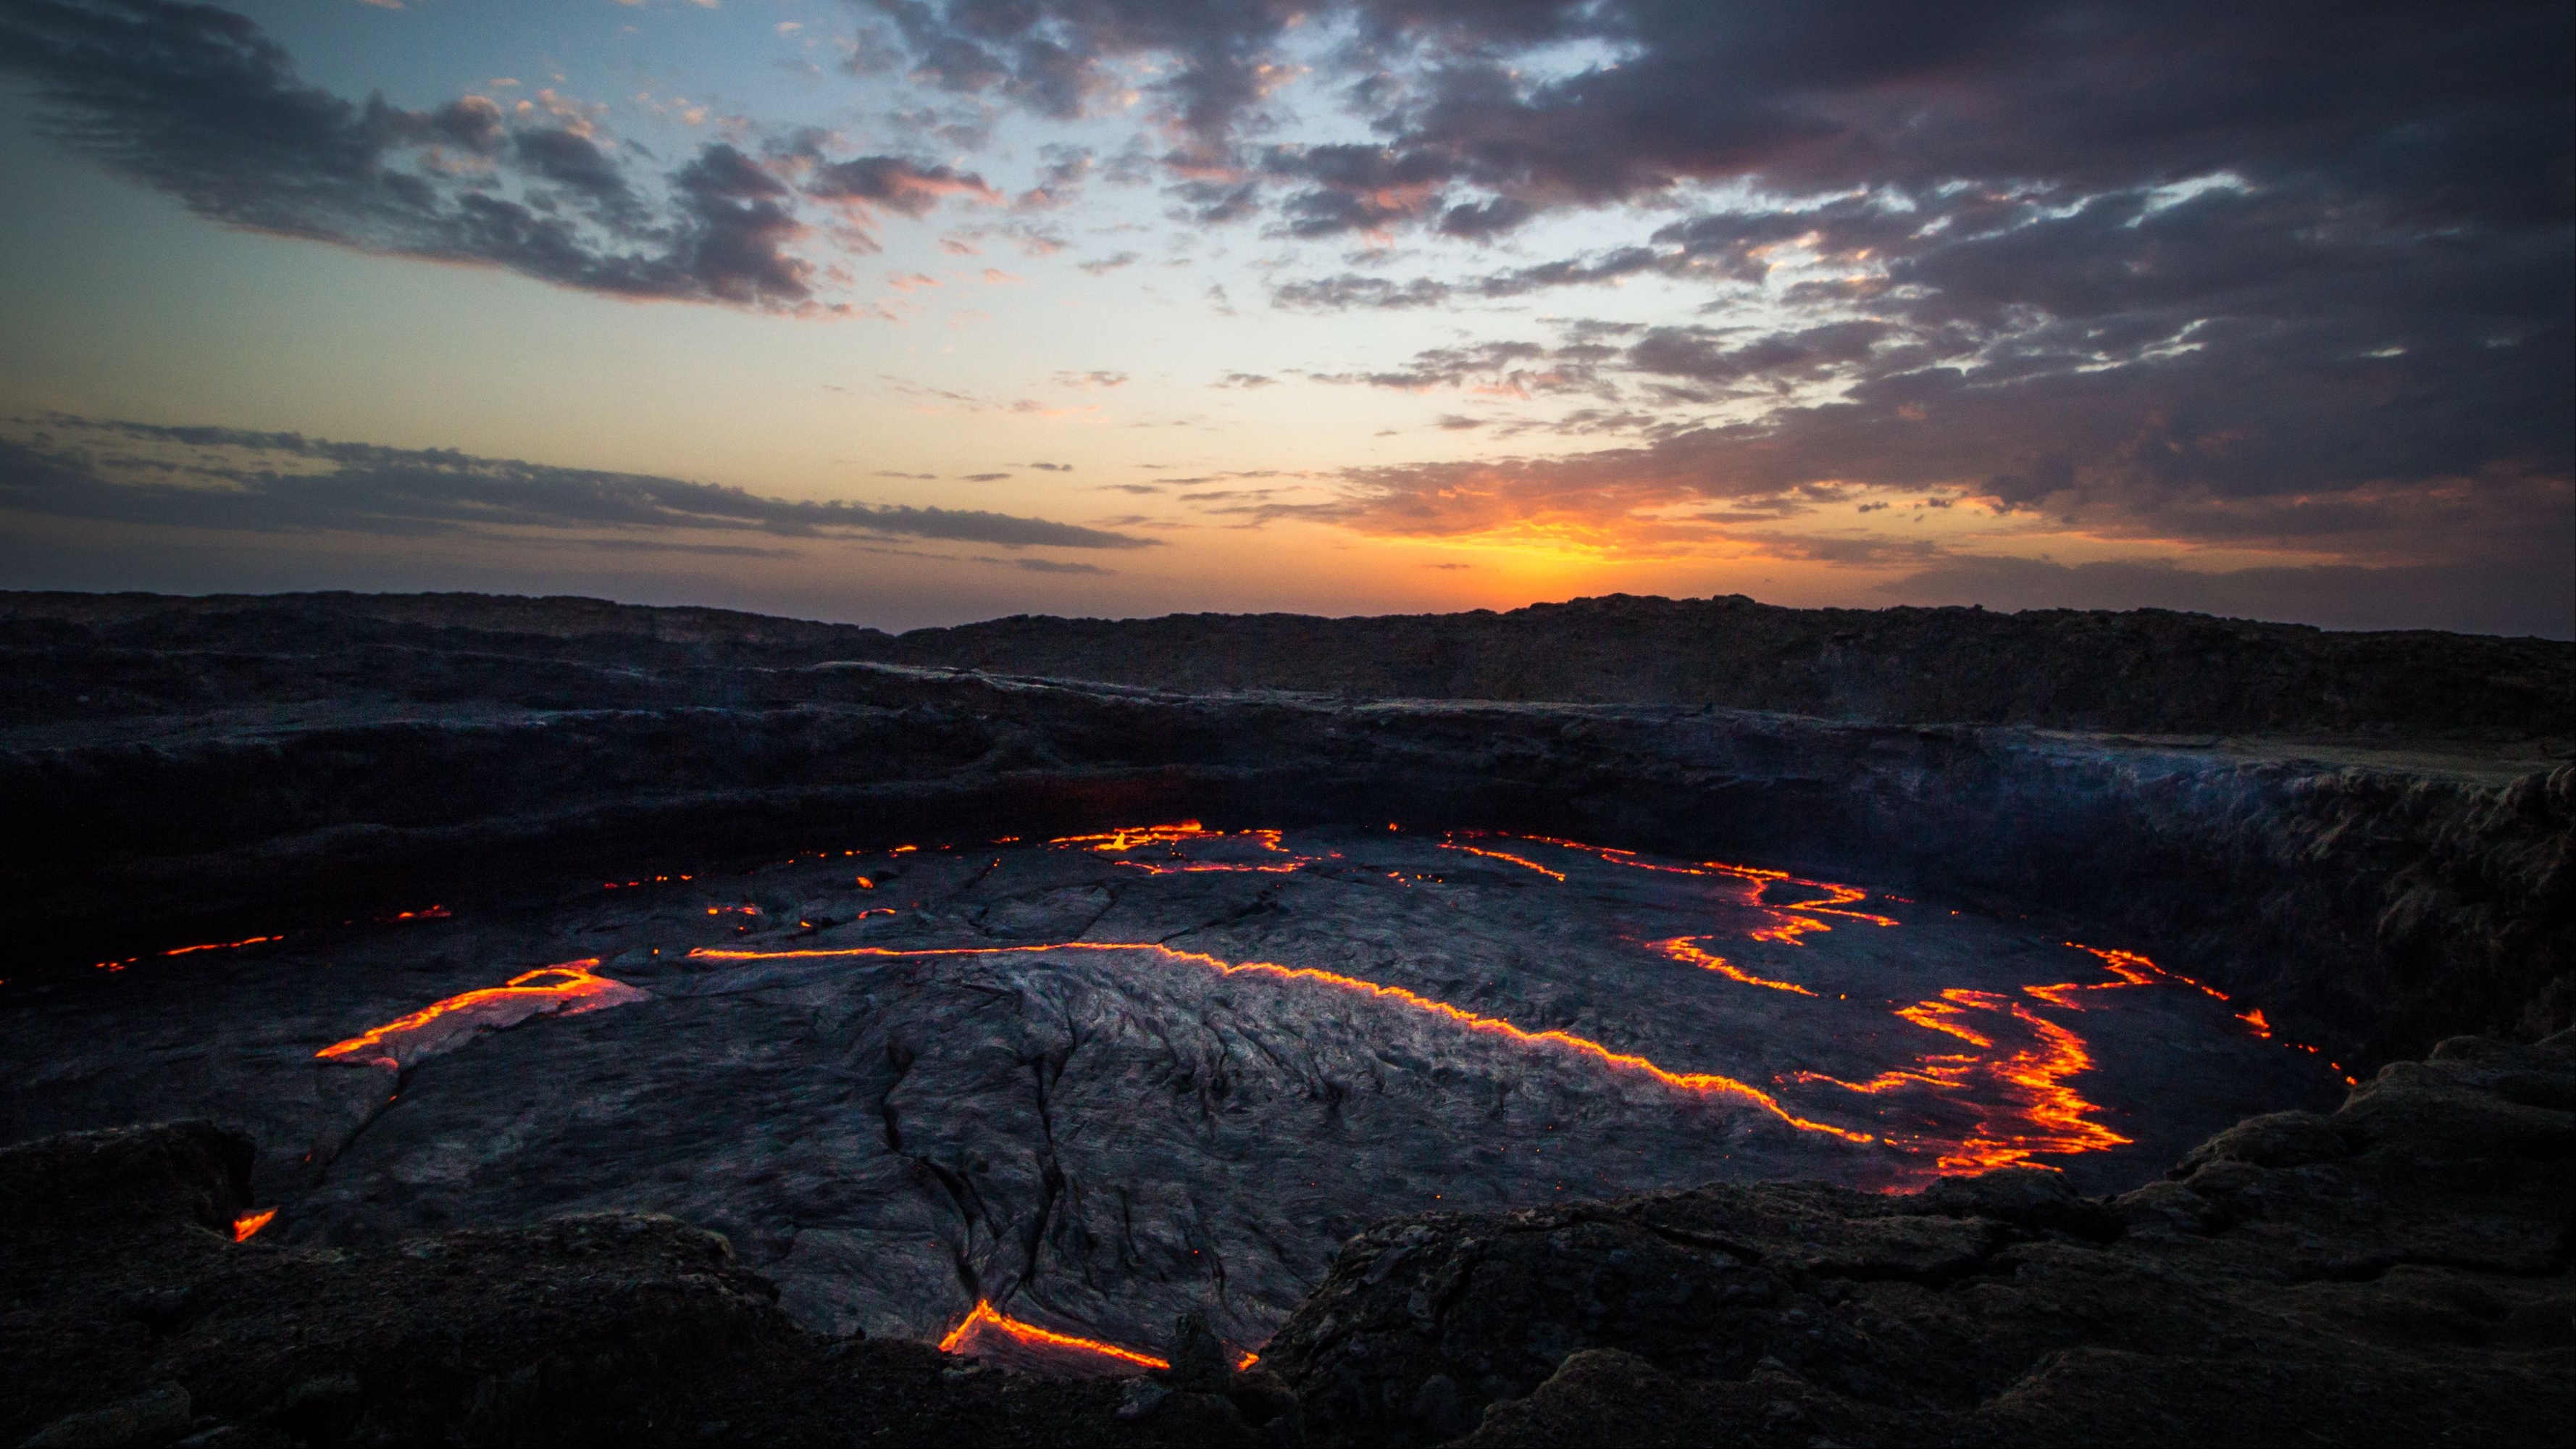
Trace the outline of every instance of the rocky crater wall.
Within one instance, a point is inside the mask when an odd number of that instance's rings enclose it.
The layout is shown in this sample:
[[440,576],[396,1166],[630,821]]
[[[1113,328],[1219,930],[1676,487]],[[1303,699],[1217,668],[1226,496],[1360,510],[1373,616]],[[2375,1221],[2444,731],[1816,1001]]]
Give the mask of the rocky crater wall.
[[2535,1035],[2567,1024],[2571,1010],[2570,824],[2576,773],[2565,766],[2499,779],[1984,727],[1905,728],[1706,708],[1350,702],[1273,694],[1197,696],[860,665],[721,672],[734,703],[565,708],[588,685],[646,695],[669,679],[557,662],[510,670],[469,659],[488,674],[461,698],[269,704],[247,690],[184,722],[115,720],[0,750],[0,797],[19,826],[0,854],[33,958],[62,965],[343,914],[411,908],[463,892],[508,893],[802,846],[981,839],[1196,815],[1227,826],[1388,819],[1427,828],[1504,828],[1796,864],[2006,912],[2116,925],[2174,966],[2260,1001],[2277,1021],[2366,1064],[2421,1050],[2442,1035],[2471,1030]]

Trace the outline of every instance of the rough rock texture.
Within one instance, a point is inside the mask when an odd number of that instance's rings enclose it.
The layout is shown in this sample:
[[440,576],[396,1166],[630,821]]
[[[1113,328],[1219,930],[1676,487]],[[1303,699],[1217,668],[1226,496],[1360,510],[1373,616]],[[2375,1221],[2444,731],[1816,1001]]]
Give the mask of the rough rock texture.
[[246,1200],[249,1143],[199,1122],[71,1135],[0,1151],[0,1380],[0,1443],[141,1446],[185,1442],[245,1449],[298,1445],[624,1445],[687,1444],[1194,1445],[1252,1441],[1240,1413],[1220,1401],[1219,1411],[1118,1421],[1115,1384],[1051,1382],[986,1371],[920,1344],[821,1338],[799,1329],[774,1307],[775,1288],[735,1265],[725,1239],[661,1216],[599,1213],[517,1230],[447,1233],[381,1251],[301,1250],[233,1240],[230,1224]]
[[2421,632],[2349,633],[2157,610],[1988,612],[1971,608],[1785,609],[1734,596],[1682,600],[1614,595],[1509,611],[1335,619],[1293,615],[1177,615],[1139,621],[1021,617],[901,634],[697,608],[643,608],[587,599],[440,595],[164,596],[0,593],[0,613],[28,645],[75,649],[255,649],[281,640],[312,641],[319,615],[337,646],[415,647],[437,635],[452,652],[469,637],[552,640],[555,651],[595,661],[799,664],[856,659],[1192,690],[1263,688],[1411,698],[1713,705],[1889,723],[1964,722],[2147,732],[2286,732],[2517,739],[2576,735],[2576,652],[2565,642]]
[[446,1233],[380,1251],[280,1248],[226,1231],[246,1201],[247,1143],[202,1123],[56,1137],[0,1153],[0,1442],[167,1444],[178,1412],[193,1445],[934,1444],[1661,1446],[2530,1443],[2550,1441],[2576,1410],[2576,1035],[2530,1046],[2454,1039],[2425,1062],[2392,1064],[2330,1116],[2288,1112],[2250,1119],[2190,1152],[2165,1181],[2110,1198],[2079,1198],[2048,1174],[2015,1170],[1885,1198],[1805,1184],[1712,1188],[1502,1215],[1430,1214],[1358,1236],[1249,1374],[1197,1362],[1154,1383],[1048,1382],[976,1367],[916,1344],[828,1339],[794,1327],[717,1236],[653,1215],[595,1214],[513,1231]]
[[2576,1412],[2576,1282],[2569,1273],[2576,1187],[2576,1034],[2529,1046],[2455,1038],[2425,1062],[2392,1064],[2330,1117],[2291,1112],[2251,1119],[2191,1152],[2163,1182],[2107,1199],[2078,1198],[2050,1175],[2020,1171],[1947,1181],[1917,1196],[1877,1197],[1801,1184],[1723,1187],[1503,1215],[1430,1214],[1363,1233],[1272,1343],[1265,1362],[1298,1390],[1309,1441],[1329,1444],[1670,1445],[2205,1443],[2539,1443],[2555,1437]]
[[[1725,853],[2116,927],[2174,966],[2250,996],[2295,1035],[2363,1065],[2408,1055],[2460,1031],[2536,1035],[2576,1021],[2576,875],[2569,869],[2576,772],[2529,743],[2468,754],[2272,741],[2067,736],[2007,727],[1881,725],[1682,706],[1363,702],[1276,694],[1190,695],[796,660],[847,642],[828,626],[562,601],[310,598],[263,602],[21,596],[0,663],[1,779],[0,895],[30,966],[73,964],[609,872],[701,870],[733,853],[1050,833],[1190,815],[1230,825],[1284,826],[1393,816],[1431,828],[1518,828],[1683,853]],[[2466,696],[2411,665],[2386,676],[2425,698]],[[2448,639],[2454,662],[2512,642]]]
[[[1960,1162],[2046,1161],[2093,1191],[2128,1185],[2249,1112],[2339,1102],[2343,1073],[2254,1030],[2200,990],[2139,971],[2126,978],[2033,925],[1838,890],[1492,835],[1447,838],[1379,829],[1217,836],[807,857],[746,872],[575,894],[556,907],[340,927],[0,991],[0,1142],[141,1121],[207,1117],[258,1142],[265,1241],[352,1247],[594,1211],[656,1211],[723,1232],[808,1328],[937,1342],[982,1303],[1043,1327],[1127,1345],[1154,1344],[1187,1312],[1239,1351],[1266,1341],[1359,1229],[1428,1206],[1491,1211],[1727,1181],[1816,1179],[1869,1188],[1919,1183]],[[1713,1073],[1768,1094],[1807,1125],[1782,1120],[1742,1093],[1663,1080],[1574,1047],[1478,1030],[1442,1009],[1577,1037],[1680,1073]],[[1658,945],[1678,940],[1739,974],[1732,977]],[[403,1020],[414,1024],[357,1049],[338,1044]],[[528,969],[588,957],[598,972]]]

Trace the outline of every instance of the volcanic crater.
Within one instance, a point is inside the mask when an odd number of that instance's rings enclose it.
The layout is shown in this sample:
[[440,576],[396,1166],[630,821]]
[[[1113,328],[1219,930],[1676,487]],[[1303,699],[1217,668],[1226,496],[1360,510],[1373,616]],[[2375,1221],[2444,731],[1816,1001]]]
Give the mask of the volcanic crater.
[[[166,1164],[228,1246],[320,1262],[416,1261],[545,1224],[654,1213],[708,1230],[797,1344],[931,1345],[1018,1383],[972,1434],[995,1442],[1261,1435],[1274,1442],[1509,1442],[1569,1394],[1651,1403],[1781,1373],[1751,1438],[1906,1439],[1938,1413],[1992,1411],[1803,1368],[1789,1349],[1688,1363],[1604,1316],[1528,1311],[1500,1360],[1430,1328],[1456,1283],[1406,1310],[1448,1357],[1352,1398],[1357,1304],[1415,1247],[1495,1214],[1507,1221],[1803,1181],[1856,1223],[1912,1202],[2096,1249],[2152,1234],[2127,1192],[2255,1113],[2326,1117],[2447,1035],[2542,1038],[2571,1016],[2566,647],[2459,639],[2444,657],[2488,696],[2473,719],[2352,706],[2434,647],[2176,618],[2068,616],[2046,643],[2057,684],[1954,699],[1958,720],[1815,713],[1818,695],[1879,695],[1913,646],[1828,622],[1802,656],[1788,612],[1608,601],[1647,656],[1690,629],[1774,636],[1736,675],[1605,664],[1532,700],[1510,629],[1559,630],[1556,614],[1389,624],[1439,661],[1434,698],[1313,678],[1318,651],[1249,624],[1222,681],[1153,626],[1066,626],[1042,677],[963,667],[1042,628],[941,640],[578,601],[12,597],[9,605],[11,880],[25,953],[0,984],[5,1139]],[[564,1428],[467,1386],[460,1410],[390,1409],[363,1366],[254,1388],[172,1367],[194,1309],[131,1342],[135,1374],[200,1406],[191,1430],[294,1442],[542,1439]],[[2199,651],[2231,669],[2362,681],[2263,731],[2100,682]],[[801,1441],[807,1431],[740,1409],[623,1423],[617,1434]],[[2538,1259],[2501,1270],[2466,1249],[2415,1254],[2565,1296],[2565,1203]],[[184,1120],[242,1148],[69,1135]],[[59,1384],[14,1387],[22,1431],[79,1407]],[[1896,633],[2031,628],[1955,610]],[[2567,1358],[2564,1327],[2527,1345],[2536,1374]],[[1643,1250],[1605,1237],[1584,1272]],[[21,1293],[22,1339],[55,1310]]]

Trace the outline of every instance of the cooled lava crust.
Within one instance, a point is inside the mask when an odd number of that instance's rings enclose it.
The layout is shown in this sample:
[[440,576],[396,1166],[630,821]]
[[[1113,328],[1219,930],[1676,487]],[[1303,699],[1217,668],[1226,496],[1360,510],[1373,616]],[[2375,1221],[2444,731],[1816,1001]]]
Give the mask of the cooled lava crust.
[[2392,1063],[2333,1112],[2260,1115],[2208,1140],[2161,1181],[2113,1197],[2077,1197],[2055,1174],[2020,1168],[1886,1197],[1802,1184],[1719,1187],[1497,1215],[1431,1214],[1362,1232],[1248,1373],[1217,1363],[1136,1380],[1051,1381],[987,1368],[921,1343],[824,1338],[795,1326],[719,1237],[663,1217],[594,1214],[516,1230],[449,1233],[370,1253],[276,1247],[233,1227],[248,1204],[248,1141],[201,1122],[59,1137],[0,1151],[0,1282],[0,1434],[38,1444],[378,1445],[701,1444],[1669,1446],[2542,1443],[2576,1415],[2576,1292],[2568,1250],[2576,1170],[2576,1033],[2531,1045],[2455,1038],[2422,1063]]
[[[2256,1032],[2309,1045],[2364,1080],[2338,1113],[2259,1116],[2193,1150],[2165,1183],[2092,1198],[2049,1171],[2012,1168],[1891,1196],[1809,1184],[1719,1185],[1489,1214],[1434,1213],[1360,1231],[1257,1353],[1190,1320],[1157,1340],[1054,1344],[1045,1328],[980,1304],[937,1344],[816,1333],[720,1234],[636,1212],[324,1246],[272,1222],[277,1145],[203,1122],[53,1136],[0,1153],[0,1440],[47,1444],[856,1443],[1671,1444],[2529,1441],[2570,1417],[2576,922],[2568,645],[2430,635],[2344,636],[2170,615],[1851,614],[1619,599],[1456,620],[1014,622],[908,635],[559,600],[10,596],[0,608],[0,887],[20,937],[0,999],[28,1022],[107,992],[176,991],[210,958],[410,914],[561,915],[581,891],[740,868],[785,851],[1035,839],[1201,816],[1219,831],[1343,826],[1388,818],[1471,853],[1498,831],[1865,882],[2040,931],[2113,931],[2112,974],[2198,979]],[[392,1081],[458,1036],[643,998],[596,961],[545,959],[328,1048]],[[23,1062],[12,1136],[27,1136],[83,1069]],[[1124,1380],[1026,1376],[1068,1353],[1112,1361]]]

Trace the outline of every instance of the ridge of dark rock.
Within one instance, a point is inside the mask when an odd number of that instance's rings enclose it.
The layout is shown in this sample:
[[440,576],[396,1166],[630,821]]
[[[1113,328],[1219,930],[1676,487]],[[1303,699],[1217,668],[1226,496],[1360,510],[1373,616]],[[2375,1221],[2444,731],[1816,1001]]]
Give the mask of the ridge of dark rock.
[[655,608],[579,598],[332,594],[195,597],[0,593],[0,648],[111,660],[122,650],[255,654],[419,648],[667,668],[680,662],[792,666],[848,658],[1186,690],[1279,689],[1376,697],[1686,705],[1783,711],[1878,723],[1977,723],[2156,733],[2262,733],[2359,739],[2567,740],[2576,711],[2576,646],[2564,641],[2412,631],[2344,632],[2159,610],[1990,612],[1975,608],[1793,609],[1734,596],[1690,600],[1610,595],[1511,610],[1350,618],[1202,614],[1119,620],[1021,616],[903,634],[704,608]]
[[2569,1234],[2576,1218],[2576,1035],[2565,1033],[2528,1047],[2469,1037],[2442,1042],[2427,1061],[2389,1064],[2330,1117],[2291,1112],[2248,1120],[2191,1152],[2164,1181],[2106,1199],[2079,1199],[2050,1173],[2018,1169],[1885,1198],[1809,1184],[1720,1185],[1653,1197],[1498,1215],[1433,1214],[1381,1225],[1356,1238],[1270,1345],[1267,1362],[1298,1390],[1310,1430],[1324,1443],[1515,1445],[1880,1444],[2535,1442],[2576,1406],[2576,1281],[2569,1277]]

